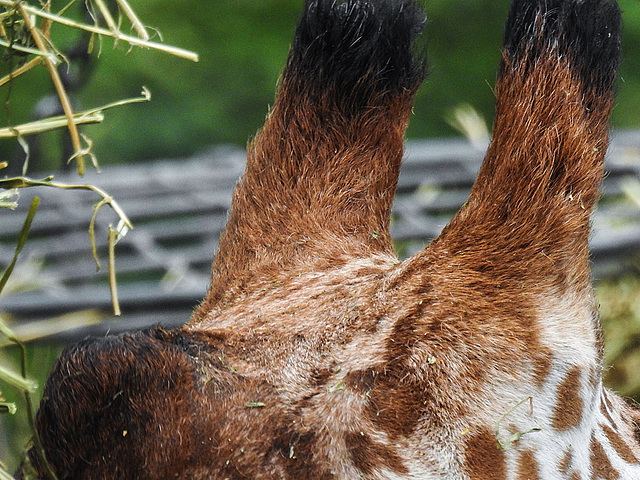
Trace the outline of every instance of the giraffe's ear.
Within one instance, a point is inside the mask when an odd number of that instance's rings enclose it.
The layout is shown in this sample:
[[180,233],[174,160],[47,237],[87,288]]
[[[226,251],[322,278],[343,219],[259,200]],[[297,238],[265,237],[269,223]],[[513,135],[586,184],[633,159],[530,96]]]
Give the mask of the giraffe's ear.
[[621,16],[619,7],[614,0],[591,0],[581,1],[547,0],[543,2],[527,0],[513,0],[505,28],[504,49],[509,64],[513,66],[519,65],[523,60],[528,63],[528,71],[535,68],[537,61],[553,50],[559,59],[567,59],[571,63],[574,74],[581,83],[601,94],[608,94],[615,84],[620,58],[620,40]]
[[212,267],[211,286],[204,304],[193,317],[197,323],[221,304],[235,302],[239,292],[255,289],[265,271],[269,277],[284,266],[319,258],[365,255],[373,251],[394,255],[389,229],[391,210],[403,152],[404,140],[414,97],[426,73],[426,59],[419,38],[427,19],[416,2],[411,0],[307,0],[298,25],[274,105],[263,127],[248,147],[246,170],[234,193],[231,212]]
[[287,65],[283,77],[283,83],[294,83],[304,87],[304,91],[317,90],[317,94],[329,94],[332,98],[326,99],[337,105],[339,114],[357,113],[376,103],[376,98],[385,92],[396,92],[415,89],[422,81],[426,73],[424,49],[418,46],[417,40],[426,24],[426,17],[415,1],[401,0],[366,2],[349,1],[336,5],[335,0],[307,0],[295,34]]
[[[153,474],[154,470],[180,452],[163,452],[162,444],[174,435],[181,435],[181,425],[177,410],[183,411],[180,415],[198,415],[192,408],[195,404],[186,401],[186,396],[197,393],[197,374],[188,351],[196,347],[179,334],[158,329],[153,329],[145,332],[86,340],[65,350],[55,365],[47,381],[36,420],[42,443],[46,446],[47,461],[59,478],[115,478],[113,473],[106,475],[105,470],[120,471],[125,478],[135,478],[135,472],[149,471]],[[42,478],[50,478],[38,451],[33,447],[28,453],[30,462]],[[160,475],[162,468],[154,472]]]

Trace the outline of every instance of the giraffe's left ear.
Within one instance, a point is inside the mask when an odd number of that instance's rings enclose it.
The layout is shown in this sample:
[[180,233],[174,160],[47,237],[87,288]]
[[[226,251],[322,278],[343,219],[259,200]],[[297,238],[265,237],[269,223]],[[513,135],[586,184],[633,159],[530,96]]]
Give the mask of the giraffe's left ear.
[[301,91],[316,95],[328,93],[333,96],[332,100],[338,107],[340,115],[347,115],[353,108],[358,112],[375,102],[375,97],[387,92],[395,93],[404,90],[413,90],[419,86],[426,73],[426,54],[417,42],[426,24],[426,17],[416,2],[411,0],[390,0],[371,2],[346,1],[336,6],[336,0],[307,0],[295,34],[287,65],[283,77],[283,82],[295,82],[305,87]]

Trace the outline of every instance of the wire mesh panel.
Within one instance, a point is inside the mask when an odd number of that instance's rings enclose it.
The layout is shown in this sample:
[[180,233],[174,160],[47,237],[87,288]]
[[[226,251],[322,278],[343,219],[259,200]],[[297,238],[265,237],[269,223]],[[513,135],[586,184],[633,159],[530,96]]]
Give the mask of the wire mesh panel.
[[[0,268],[5,268],[12,259],[16,240],[31,198],[37,195],[42,199],[31,233],[9,285],[0,300],[0,312],[12,320],[12,328],[28,339],[53,331],[57,340],[68,341],[89,335],[136,329],[155,324],[174,326],[187,322],[193,308],[204,296],[208,285],[210,267],[220,233],[225,223],[233,189],[244,168],[245,151],[229,147],[217,147],[193,158],[104,168],[102,174],[91,172],[81,179],[73,175],[57,175],[56,181],[66,183],[92,183],[115,197],[135,226],[116,246],[116,260],[119,298],[123,313],[119,319],[111,318],[111,302],[106,269],[107,230],[109,224],[117,222],[117,217],[106,208],[100,210],[96,224],[96,243],[103,268],[98,272],[92,255],[88,231],[93,206],[99,199],[92,192],[59,190],[45,187],[21,190],[18,211],[0,210]],[[392,216],[392,233],[400,256],[404,258],[420,250],[436,236],[465,201],[483,158],[483,151],[463,139],[408,141]],[[606,162],[607,174],[603,184],[603,197],[593,219],[592,252],[595,278],[621,273],[626,269],[637,267],[640,251],[640,132],[614,132]]]

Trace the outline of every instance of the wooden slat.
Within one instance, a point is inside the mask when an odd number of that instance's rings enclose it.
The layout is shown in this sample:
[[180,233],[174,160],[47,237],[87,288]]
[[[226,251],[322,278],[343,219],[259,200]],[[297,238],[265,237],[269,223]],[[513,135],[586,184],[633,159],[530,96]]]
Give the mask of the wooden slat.
[[[233,189],[244,168],[244,151],[222,146],[185,160],[166,160],[140,165],[104,167],[102,175],[90,171],[82,180],[72,175],[56,176],[56,181],[68,183],[93,183],[115,197],[136,226],[116,247],[119,297],[125,315],[120,319],[57,335],[57,341],[70,341],[87,335],[136,329],[156,323],[173,326],[186,322],[207,289],[211,261],[217,246],[217,239],[225,223]],[[9,314],[17,324],[42,319],[71,311],[96,308],[108,318],[111,305],[105,270],[97,273],[91,254],[87,230],[93,206],[100,198],[89,192],[38,188],[21,191],[19,212],[0,211],[0,270],[8,264],[30,200],[36,194],[42,198],[41,206],[33,224],[31,236],[21,256],[21,262],[39,261],[43,264],[36,277],[43,283],[40,290],[2,295],[0,299],[0,310]],[[483,151],[462,140],[408,141],[399,181],[391,228],[400,252],[405,256],[418,252],[436,236],[465,201],[482,161]],[[640,132],[615,132],[606,162],[608,174],[603,184],[603,200],[593,217],[594,231],[591,243],[596,277],[619,273],[640,259],[640,206],[633,204],[623,191],[622,182],[629,177],[640,181]],[[118,220],[107,206],[98,215],[96,241],[101,261],[106,264],[106,228]]]

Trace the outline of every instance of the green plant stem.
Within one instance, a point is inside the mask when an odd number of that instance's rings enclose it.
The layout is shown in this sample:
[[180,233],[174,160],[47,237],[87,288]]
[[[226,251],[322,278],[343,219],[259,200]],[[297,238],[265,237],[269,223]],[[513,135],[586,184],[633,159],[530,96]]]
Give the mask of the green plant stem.
[[[0,129],[0,138],[6,138],[41,133],[66,126],[68,121],[66,116],[56,116],[15,126]],[[147,88],[143,87],[140,97],[126,99],[114,102],[95,108],[74,114],[74,124],[81,124],[101,123],[104,119],[103,111],[116,107],[134,103],[150,101],[151,95]]]
[[15,403],[11,402],[0,402],[0,414],[6,414],[15,415],[17,412],[17,407]]
[[14,268],[18,258],[27,239],[31,225],[37,211],[40,201],[40,197],[35,197],[32,201],[26,217],[20,232],[13,258],[0,279],[0,294],[1,294]]
[[43,61],[43,58],[38,51],[38,56],[32,59],[21,66],[17,68],[7,75],[0,80],[0,87],[13,80],[22,74],[25,73]]
[[[42,133],[64,127],[67,125],[68,120],[66,116],[58,116],[23,124],[13,127],[0,128],[0,138],[7,138],[26,135]],[[76,125],[83,124],[91,124],[100,123],[104,120],[104,116],[99,112],[95,113],[87,114],[78,113],[73,115],[73,121]]]
[[[26,5],[22,5],[25,10],[32,14],[52,21],[70,27],[84,30],[88,32],[113,38],[124,41],[132,45],[147,48],[151,48],[183,58],[197,62],[199,58],[198,54],[187,50],[141,39],[130,35],[124,34],[119,31],[115,32],[99,27],[76,22],[67,18]],[[11,7],[15,6],[15,0],[0,0],[0,5],[9,6]]]
[[133,226],[125,213],[111,196],[98,187],[88,184],[66,184],[58,182],[53,182],[51,177],[41,180],[35,180],[22,176],[3,179],[0,179],[0,188],[6,189],[15,188],[22,188],[38,186],[44,186],[69,190],[89,190],[95,192],[105,200],[105,204],[108,204],[129,229],[133,229]]
[[93,0],[93,2],[98,8],[107,25],[112,32],[117,33],[118,29],[117,25],[110,12],[102,0]]
[[134,29],[140,38],[146,41],[149,41],[149,36],[144,26],[126,0],[115,0],[119,7],[129,19]]
[[120,316],[121,314],[117,291],[115,261],[115,246],[118,236],[118,231],[111,226],[109,226],[108,249],[108,260],[109,282],[111,294],[113,310],[115,316]]
[[0,39],[0,46],[6,47],[16,51],[28,54],[36,55],[42,58],[50,57],[55,59],[55,56],[48,52],[44,54],[40,50],[32,48],[14,44],[12,44],[3,39]]
[[21,391],[25,392],[29,391],[34,393],[37,389],[37,385],[36,383],[21,376],[16,374],[10,370],[0,365],[0,379],[4,382],[16,388]]
[[67,119],[67,125],[74,150],[74,155],[72,158],[76,158],[78,175],[82,176],[85,172],[85,160],[79,133],[76,125],[74,121],[74,114],[66,90],[58,73],[56,65],[52,59],[47,55],[48,50],[41,33],[39,29],[34,26],[31,20],[31,16],[22,2],[18,2],[17,6],[25,24],[31,33],[33,39],[44,58],[45,65],[48,71],[64,112]]
[[[31,395],[37,388],[37,384],[27,379],[27,354],[26,347],[0,319],[0,332],[19,347],[20,355],[20,370],[21,378],[3,368],[1,373],[4,381],[8,381],[22,390],[25,397],[27,418],[33,437],[35,448],[42,459],[48,474],[52,480],[57,480],[57,478],[47,461],[36,427]],[[5,271],[0,281],[0,293],[1,293],[15,265],[25,243],[40,201],[39,197],[35,197],[32,201],[20,233],[12,261]]]
[[[25,401],[25,406],[29,427],[32,433],[32,438],[34,445],[34,447],[44,466],[47,474],[51,480],[57,480],[57,476],[50,465],[46,457],[45,451],[39,436],[35,422],[35,414],[32,401],[31,392],[23,390]],[[21,366],[22,375],[26,378],[27,372],[26,361],[27,363],[27,353],[25,344],[14,337],[12,340],[17,344],[20,350]]]
[[95,240],[95,218],[99,209],[103,206],[108,204],[114,211],[119,218],[123,226],[127,229],[133,229],[133,225],[126,214],[118,204],[111,196],[101,189],[93,185],[88,184],[82,185],[66,184],[52,181],[52,177],[41,180],[35,180],[23,176],[19,177],[14,177],[0,180],[0,188],[8,189],[15,188],[24,188],[38,186],[44,186],[68,190],[80,189],[93,191],[103,198],[96,206],[89,228],[89,232],[92,249],[97,266],[101,268],[97,258],[97,250]]
[[[35,422],[35,418],[31,395],[27,392],[24,392],[25,398],[28,422],[33,435],[34,446],[38,454],[42,461],[42,465],[44,465],[47,474],[51,480],[57,480],[57,476],[47,460],[45,451],[39,436]],[[21,343],[23,350],[25,346]],[[25,356],[24,362],[26,362],[26,358]]]
[[14,477],[0,467],[0,480],[14,480]]

